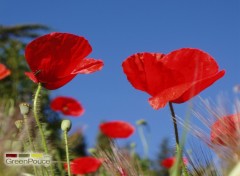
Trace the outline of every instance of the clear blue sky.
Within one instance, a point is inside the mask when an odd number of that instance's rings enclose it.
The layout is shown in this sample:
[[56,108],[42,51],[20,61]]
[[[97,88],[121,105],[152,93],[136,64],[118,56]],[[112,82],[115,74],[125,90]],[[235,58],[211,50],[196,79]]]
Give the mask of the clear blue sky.
[[[66,32],[72,33],[86,37],[94,49],[90,56],[91,57],[104,60],[105,65],[102,71],[89,75],[79,75],[71,82],[65,86],[52,92],[52,98],[59,95],[75,97],[82,103],[86,110],[85,114],[81,117],[77,119],[72,118],[74,129],[84,127],[84,132],[89,148],[93,146],[98,129],[98,124],[103,120],[124,120],[134,124],[139,119],[144,118],[149,123],[151,130],[148,136],[150,147],[150,156],[154,157],[158,151],[159,144],[164,137],[169,137],[173,145],[174,143],[173,129],[168,107],[157,111],[152,109],[146,100],[150,97],[145,93],[134,89],[127,80],[122,70],[121,63],[129,56],[137,52],[149,51],[150,52],[160,52],[167,53],[179,48],[188,47],[199,48],[209,53],[216,59],[219,64],[220,68],[226,70],[226,76],[200,94],[205,98],[210,97],[213,99],[221,92],[227,92],[231,97],[233,85],[240,84],[240,2],[237,0],[226,1],[226,0],[148,0],[115,1],[111,0],[92,1],[74,0],[69,1],[57,0],[43,0],[39,1],[25,0],[19,1],[15,0],[2,0],[0,8],[0,23],[4,25],[9,25],[33,23],[39,23],[47,25],[53,28],[53,31]],[[131,141],[137,142],[137,150],[141,153],[142,147],[137,133],[126,141],[118,140],[121,145]],[[175,105],[177,115],[184,117],[185,111],[187,108],[187,103],[180,105]]]

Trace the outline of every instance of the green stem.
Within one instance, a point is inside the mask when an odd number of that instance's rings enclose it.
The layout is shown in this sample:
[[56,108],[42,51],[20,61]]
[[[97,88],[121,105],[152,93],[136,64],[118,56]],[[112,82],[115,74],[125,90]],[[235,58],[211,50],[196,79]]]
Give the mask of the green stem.
[[179,137],[178,132],[177,121],[174,110],[173,106],[171,102],[169,102],[169,105],[170,109],[173,122],[175,135],[176,144],[179,145]]
[[57,161],[57,165],[59,172],[60,170],[61,176],[64,176],[65,175],[63,171],[61,160],[60,156],[60,152],[57,150],[56,149],[54,153],[56,153],[54,155]]
[[[28,119],[27,115],[23,115],[24,121],[24,125],[25,123],[26,127],[28,138],[31,148],[32,151],[35,151],[35,148],[33,143],[32,140],[29,129],[28,123]],[[36,176],[38,175],[37,172],[35,165],[33,165],[34,173]]]
[[142,125],[139,125],[138,128],[139,135],[143,146],[145,158],[146,157],[147,159],[148,155],[148,144],[145,136],[143,130]]
[[[182,171],[183,176],[187,176],[189,175],[185,165],[183,161],[182,152],[182,151],[179,141],[178,129],[177,125],[177,121],[173,106],[171,102],[169,102],[169,105],[170,109],[173,122],[174,126],[175,137],[176,141],[176,146],[177,156],[177,160],[180,160],[177,165],[177,167],[179,163],[180,164],[182,169],[181,171]],[[172,175],[181,175],[179,171],[178,166],[175,170],[175,174]]]
[[48,154],[48,150],[46,142],[46,139],[43,131],[42,126],[40,122],[40,119],[38,113],[38,100],[41,90],[41,83],[39,83],[37,89],[34,99],[33,106],[33,110],[35,119],[37,126],[39,129],[41,137],[42,143],[43,149],[44,147],[44,151],[47,155]]
[[[177,160],[179,165],[178,169],[179,168],[181,168],[181,175],[184,176],[189,176],[189,174],[185,164],[184,163],[182,153],[182,147],[178,145],[177,146]],[[179,169],[178,170],[180,171]]]
[[[45,135],[43,131],[42,125],[41,125],[39,116],[38,111],[38,104],[39,100],[38,99],[40,95],[41,89],[41,83],[38,83],[38,85],[35,95],[33,105],[33,111],[36,123],[40,133],[41,137],[42,145],[44,149],[45,154],[48,154],[48,149],[47,147]],[[51,170],[51,174],[54,175],[54,173],[52,165],[50,165]]]
[[66,131],[65,129],[64,134],[65,147],[66,153],[67,162],[68,172],[68,176],[71,176],[70,164],[69,153],[68,145],[67,134],[67,129]]
[[28,138],[31,148],[32,151],[35,151],[35,147],[34,147],[30,133],[29,127],[28,124],[28,119],[27,115],[23,115],[24,121],[24,125],[25,123],[26,127]]

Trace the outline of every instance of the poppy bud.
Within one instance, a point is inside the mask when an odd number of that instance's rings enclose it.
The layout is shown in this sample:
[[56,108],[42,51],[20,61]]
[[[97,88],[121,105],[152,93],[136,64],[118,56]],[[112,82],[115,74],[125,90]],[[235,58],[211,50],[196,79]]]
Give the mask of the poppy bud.
[[64,131],[68,131],[66,132],[70,131],[72,124],[70,120],[63,120],[61,124],[61,129]]
[[14,122],[16,123],[15,124],[18,129],[21,129],[23,126],[23,120],[18,120]]
[[20,111],[22,115],[28,115],[28,114],[30,111],[30,105],[27,103],[20,103],[19,105]]
[[135,149],[136,148],[136,144],[137,143],[134,142],[130,143],[130,147],[131,149]]
[[240,85],[236,85],[233,87],[233,91],[236,93],[240,93]]
[[147,122],[143,119],[141,119],[137,121],[136,124],[139,125],[147,125]]

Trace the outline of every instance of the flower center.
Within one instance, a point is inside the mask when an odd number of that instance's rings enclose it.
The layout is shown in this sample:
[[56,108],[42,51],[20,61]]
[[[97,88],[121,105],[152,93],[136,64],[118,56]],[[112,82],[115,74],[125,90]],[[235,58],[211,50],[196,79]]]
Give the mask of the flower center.
[[64,106],[63,107],[63,111],[66,111],[64,112],[68,111],[68,107],[66,105]]
[[41,70],[37,70],[34,74],[34,76],[35,76],[41,72]]

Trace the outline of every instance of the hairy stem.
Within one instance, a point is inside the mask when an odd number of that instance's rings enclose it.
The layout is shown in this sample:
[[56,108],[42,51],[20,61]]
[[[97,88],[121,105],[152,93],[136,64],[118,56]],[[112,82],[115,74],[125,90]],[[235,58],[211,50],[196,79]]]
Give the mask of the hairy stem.
[[[48,154],[48,150],[46,140],[45,134],[44,134],[42,126],[40,122],[40,118],[38,112],[38,107],[39,99],[38,99],[40,95],[41,89],[41,83],[39,83],[35,94],[33,105],[33,111],[36,123],[40,133],[41,137],[42,145],[44,149],[45,154]],[[52,165],[51,166],[50,164],[51,174],[54,175],[54,173]]]
[[35,94],[33,105],[33,109],[35,120],[41,136],[42,145],[44,149],[44,151],[47,155],[48,154],[48,150],[46,142],[46,139],[43,131],[42,126],[40,122],[40,120],[38,112],[38,104],[39,100],[38,100],[41,90],[41,85],[39,82],[36,93]]
[[27,115],[22,116],[24,117],[24,123],[26,127],[28,138],[30,145],[32,151],[35,151],[35,149],[31,136],[28,123],[28,119]]
[[[28,138],[30,145],[32,151],[35,151],[35,149],[31,136],[28,123],[28,119],[27,115],[23,115],[24,121],[24,123],[26,127]],[[34,173],[36,176],[38,175],[37,172],[35,165],[33,165]]]
[[68,144],[67,135],[68,137],[67,133],[68,133],[66,129],[64,132],[64,135],[65,146],[66,154],[67,164],[68,172],[68,176],[71,176],[70,164],[69,153]]
[[54,152],[55,154],[54,155],[57,161],[56,160],[58,169],[60,172],[61,176],[65,176],[64,172],[63,171],[63,167],[61,161],[62,161],[60,157],[60,151],[56,150]]

